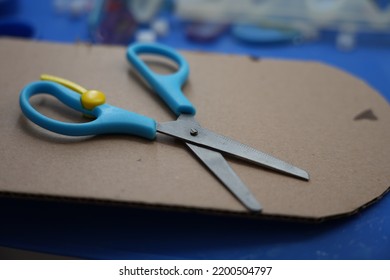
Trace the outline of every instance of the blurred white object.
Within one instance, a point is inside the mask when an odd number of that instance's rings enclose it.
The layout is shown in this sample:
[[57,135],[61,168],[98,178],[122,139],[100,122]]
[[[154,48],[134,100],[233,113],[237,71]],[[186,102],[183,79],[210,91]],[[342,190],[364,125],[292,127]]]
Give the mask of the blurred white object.
[[152,43],[156,41],[156,33],[152,30],[140,30],[136,32],[135,37],[135,41],[138,42],[148,43]]
[[68,1],[66,0],[54,0],[53,5],[54,3],[55,10],[60,13],[65,13],[67,11],[68,5]]
[[234,0],[176,0],[176,11],[179,16],[186,19],[205,21],[209,20],[225,22],[233,22],[258,23],[263,19],[268,19],[277,20],[283,22],[288,22],[290,27],[293,27],[296,21],[303,21],[319,28],[334,29],[338,30],[342,26],[346,24],[353,24],[357,31],[390,32],[390,7],[383,10],[379,9],[372,0],[264,0],[259,1],[245,0],[238,1]]
[[65,14],[67,13],[73,16],[79,16],[84,14],[90,11],[93,7],[95,3],[95,0],[54,0],[53,2],[55,10],[59,13]]
[[355,37],[353,33],[345,32],[340,32],[337,37],[336,41],[336,45],[339,50],[344,51],[348,51],[352,50],[355,46]]
[[128,6],[137,22],[142,23],[149,23],[158,11],[163,3],[163,0],[128,0]]
[[169,24],[167,20],[163,19],[157,19],[152,22],[151,27],[153,30],[157,35],[162,37],[166,35],[169,31]]
[[86,5],[86,1],[82,0],[72,0],[74,1],[70,1],[69,6],[69,12],[74,16],[78,16],[84,13],[86,10],[85,11]]

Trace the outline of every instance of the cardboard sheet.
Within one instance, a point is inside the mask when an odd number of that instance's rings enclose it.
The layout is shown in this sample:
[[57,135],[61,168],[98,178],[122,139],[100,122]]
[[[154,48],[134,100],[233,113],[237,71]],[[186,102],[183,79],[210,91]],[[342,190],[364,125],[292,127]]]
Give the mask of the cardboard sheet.
[[[203,126],[282,159],[308,171],[311,177],[309,182],[282,175],[235,159],[228,158],[229,163],[264,207],[262,215],[317,219],[352,213],[383,195],[390,187],[390,112],[388,103],[365,83],[337,69],[315,62],[264,60],[255,61],[245,56],[237,56],[182,52],[189,63],[191,72],[183,91],[197,108],[197,119]],[[0,79],[0,130],[0,193],[118,202],[156,207],[171,207],[252,215],[209,172],[182,143],[160,134],[154,142],[122,134],[91,137],[68,137],[49,132],[35,125],[24,117],[18,105],[19,92],[28,83],[39,79],[41,72],[63,77],[91,89],[98,89],[106,93],[108,103],[151,117],[160,122],[174,120],[174,116],[160,99],[151,92],[134,73],[125,57],[125,48],[104,46],[66,45],[7,39],[0,39],[1,72]],[[31,100],[42,113],[67,121],[84,121],[79,115],[44,94]]]

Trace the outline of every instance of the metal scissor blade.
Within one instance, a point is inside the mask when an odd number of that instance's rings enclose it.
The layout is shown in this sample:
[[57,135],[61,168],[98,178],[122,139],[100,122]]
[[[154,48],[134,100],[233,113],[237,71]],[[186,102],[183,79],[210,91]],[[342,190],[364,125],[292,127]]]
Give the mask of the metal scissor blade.
[[262,207],[253,195],[230,166],[224,158],[220,153],[212,150],[188,143],[186,141],[186,144],[210,170],[229,190],[240,202],[250,210],[254,212],[258,212],[262,210]]
[[302,179],[309,180],[309,174],[305,171],[281,160],[241,143],[234,140],[201,127],[196,121],[193,116],[182,114],[177,121],[162,123],[157,125],[157,131],[183,140],[192,143],[207,147],[222,152],[232,155],[239,158],[276,171],[294,176]]

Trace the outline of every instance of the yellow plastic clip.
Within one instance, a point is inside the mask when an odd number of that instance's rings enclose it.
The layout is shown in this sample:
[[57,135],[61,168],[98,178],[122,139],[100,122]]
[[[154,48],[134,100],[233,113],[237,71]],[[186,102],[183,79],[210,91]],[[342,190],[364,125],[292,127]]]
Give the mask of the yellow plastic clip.
[[106,99],[104,93],[100,91],[96,90],[88,90],[77,84],[68,80],[58,77],[50,75],[44,74],[40,77],[42,81],[43,80],[55,82],[60,84],[80,94],[81,94],[81,103],[84,108],[88,110],[92,110],[93,109],[97,106],[104,104]]

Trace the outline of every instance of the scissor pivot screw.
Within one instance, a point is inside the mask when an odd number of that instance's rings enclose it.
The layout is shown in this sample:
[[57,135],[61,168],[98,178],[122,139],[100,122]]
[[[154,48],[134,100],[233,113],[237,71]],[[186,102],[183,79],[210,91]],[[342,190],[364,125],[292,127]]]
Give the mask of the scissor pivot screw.
[[191,128],[190,130],[190,134],[193,136],[197,136],[198,134],[198,130],[194,128]]

